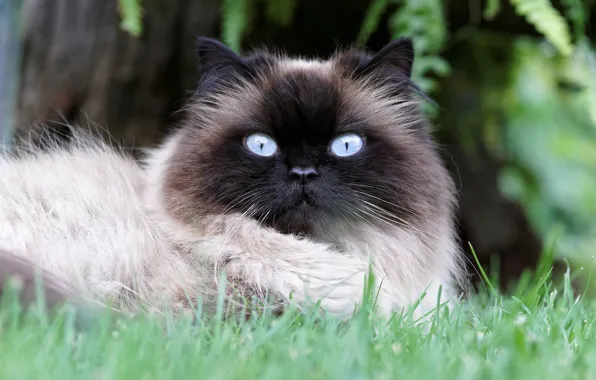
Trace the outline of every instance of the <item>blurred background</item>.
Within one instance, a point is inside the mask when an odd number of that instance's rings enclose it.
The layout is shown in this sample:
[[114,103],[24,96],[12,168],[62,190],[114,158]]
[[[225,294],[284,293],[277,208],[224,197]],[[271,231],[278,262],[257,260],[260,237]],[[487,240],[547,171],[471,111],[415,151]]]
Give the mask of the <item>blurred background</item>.
[[306,56],[327,56],[337,48],[357,44],[376,51],[396,36],[413,37],[416,51],[414,79],[435,100],[424,107],[436,126],[436,137],[460,190],[460,235],[475,274],[470,243],[487,273],[493,274],[503,288],[521,278],[523,271],[534,269],[541,257],[555,257],[564,271],[568,263],[584,284],[595,265],[596,237],[596,52],[594,48],[596,1],[587,0],[283,0],[0,0],[0,131],[5,145],[20,137],[39,139],[49,133],[64,136],[66,123],[103,130],[122,145],[133,149],[154,145],[184,115],[178,112],[193,89],[197,78],[193,39],[198,35],[217,37],[239,53],[264,45]]

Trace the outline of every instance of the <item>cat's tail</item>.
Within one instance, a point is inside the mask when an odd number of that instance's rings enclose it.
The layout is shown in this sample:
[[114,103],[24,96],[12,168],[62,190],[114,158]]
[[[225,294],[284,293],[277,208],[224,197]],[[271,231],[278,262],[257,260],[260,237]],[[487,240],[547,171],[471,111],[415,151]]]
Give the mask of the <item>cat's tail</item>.
[[79,296],[74,288],[50,273],[39,268],[29,261],[23,258],[0,249],[0,310],[10,304],[5,301],[14,296],[24,310],[35,305],[41,305],[50,315],[63,307],[70,306],[75,315],[76,326],[80,328],[87,327],[97,312],[97,307],[86,302],[83,297]]

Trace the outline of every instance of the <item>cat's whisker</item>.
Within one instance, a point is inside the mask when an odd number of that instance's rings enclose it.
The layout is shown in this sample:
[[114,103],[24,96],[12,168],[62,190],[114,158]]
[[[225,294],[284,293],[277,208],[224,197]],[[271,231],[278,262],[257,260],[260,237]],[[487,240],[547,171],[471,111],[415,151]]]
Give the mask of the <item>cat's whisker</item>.
[[[397,204],[366,192],[357,190],[355,189],[351,189],[356,193],[381,202],[400,210],[406,213],[421,217],[420,213],[413,209],[405,207],[404,205]],[[359,184],[349,184],[350,187],[357,187],[369,189],[379,192],[379,188],[371,185]]]
[[378,217],[388,221],[393,222],[404,227],[412,229],[415,231],[428,237],[435,237],[423,231],[419,228],[415,226],[403,219],[387,211],[372,203],[365,201],[361,199],[360,201],[364,203],[366,208],[373,213],[378,216]]
[[383,223],[389,226],[395,227],[397,223],[392,223],[392,222],[380,217],[369,209],[365,208],[366,209],[359,208],[355,208],[357,211],[366,216],[367,216],[373,220],[375,220]]
[[430,235],[422,231],[400,219],[396,219],[389,215],[385,215],[378,212],[378,211],[371,207],[364,205],[364,209],[359,208],[358,210],[373,219],[384,224],[395,227],[395,226],[412,229],[420,233],[423,237],[427,237]]
[[[378,207],[378,206],[372,204],[368,204],[374,207],[370,207],[365,205],[364,208],[366,209],[367,215],[376,220],[387,224],[393,226],[399,226],[412,229],[420,234],[425,238],[422,242],[424,244],[430,244],[434,247],[437,247],[435,240],[439,238],[435,235],[421,230],[404,221],[404,220],[386,212],[386,210],[379,209],[385,212],[385,214],[381,214],[375,207]],[[360,210],[362,213],[363,211],[361,208]]]
[[[365,192],[353,189],[353,191],[361,195],[380,201],[405,212],[420,217],[420,214],[416,211],[412,209],[404,207],[403,205],[399,205],[395,203],[388,201],[384,199]],[[374,186],[359,184],[350,184],[350,186],[361,187],[366,187],[371,189],[375,189],[375,187]]]
[[271,210],[268,210],[263,216],[258,219],[259,226],[260,224],[261,226],[268,217],[271,212]]
[[[407,221],[391,212],[371,202],[365,200],[359,197],[358,198],[361,202],[365,203],[369,206],[374,208],[388,217],[399,220],[403,224],[420,232],[418,228],[417,228]],[[373,199],[379,200],[391,205],[395,207],[400,207],[400,206],[367,193],[355,190],[353,191],[361,195],[367,196]],[[415,215],[415,213],[407,210],[403,210],[406,211]]]
[[[235,198],[224,208],[222,212],[224,214],[234,207],[240,203],[245,201],[262,190],[262,187],[255,185],[251,185]],[[215,199],[214,203],[218,203],[222,200],[222,196],[221,198]]]
[[357,218],[359,220],[363,223],[377,230],[378,231],[382,232],[379,226],[371,222],[372,221],[364,217],[356,212],[352,210],[350,210],[350,214]]
[[368,224],[367,220],[349,208],[350,207],[346,208],[339,206],[337,210],[344,216],[343,221],[347,222],[354,230],[356,227],[351,219],[354,218],[360,221]]
[[365,204],[376,213],[381,216],[390,220],[394,220],[398,222],[402,225],[413,229],[418,231],[418,228],[414,226],[409,222],[402,218],[378,206],[371,202],[365,201],[367,200],[360,199],[361,202]]

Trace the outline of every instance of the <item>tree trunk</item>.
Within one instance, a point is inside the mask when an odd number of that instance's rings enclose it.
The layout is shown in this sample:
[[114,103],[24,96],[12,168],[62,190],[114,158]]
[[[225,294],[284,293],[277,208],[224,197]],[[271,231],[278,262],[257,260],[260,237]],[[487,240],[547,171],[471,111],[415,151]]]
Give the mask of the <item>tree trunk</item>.
[[195,80],[193,41],[195,34],[212,35],[217,31],[219,0],[170,0],[166,2],[150,0],[143,1],[144,13],[144,31],[138,40],[120,29],[117,0],[31,0],[24,3],[24,40],[21,89],[18,112],[18,131],[21,136],[40,132],[39,123],[49,123],[58,126],[62,123],[77,123],[85,127],[108,132],[117,141],[126,146],[146,146],[157,142],[170,122],[170,114],[179,107],[186,91],[190,91]]

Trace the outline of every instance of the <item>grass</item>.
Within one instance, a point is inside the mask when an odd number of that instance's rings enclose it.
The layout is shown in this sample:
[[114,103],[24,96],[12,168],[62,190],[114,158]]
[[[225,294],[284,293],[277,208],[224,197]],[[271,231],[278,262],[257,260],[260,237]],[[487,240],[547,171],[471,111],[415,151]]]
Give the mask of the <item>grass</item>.
[[505,379],[537,379],[596,378],[596,315],[593,301],[572,295],[570,272],[556,285],[546,267],[545,272],[523,283],[514,294],[505,296],[493,291],[478,294],[451,311],[443,309],[426,325],[416,327],[408,316],[396,316],[387,322],[378,318],[365,307],[348,322],[340,322],[330,317],[315,317],[315,311],[300,314],[291,311],[278,318],[265,316],[241,323],[223,322],[219,319],[201,320],[194,326],[188,321],[170,321],[164,325],[148,317],[115,324],[109,314],[100,318],[81,334],[75,332],[73,319],[65,313],[53,320],[33,309],[23,315],[15,307],[2,306],[0,321],[0,379],[285,379]]

